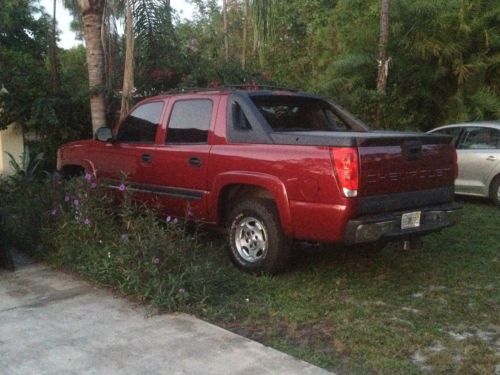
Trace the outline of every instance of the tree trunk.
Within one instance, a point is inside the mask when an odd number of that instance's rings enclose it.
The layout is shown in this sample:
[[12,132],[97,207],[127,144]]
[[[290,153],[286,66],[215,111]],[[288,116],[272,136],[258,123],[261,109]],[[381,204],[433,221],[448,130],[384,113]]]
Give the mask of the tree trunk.
[[168,11],[168,24],[171,29],[172,26],[172,14],[171,1],[169,0],[164,0],[166,6]]
[[381,93],[385,94],[386,90],[390,59],[387,53],[387,47],[389,36],[389,10],[390,0],[381,0],[380,30],[379,43],[378,69],[377,84],[377,91]]
[[90,105],[93,133],[95,133],[97,129],[106,125],[104,90],[104,55],[102,46],[101,33],[102,19],[104,4],[104,0],[78,0],[78,3],[82,17],[86,50],[86,58],[89,77]]
[[125,61],[122,94],[120,117],[121,118],[125,117],[129,111],[131,107],[133,99],[132,97],[134,85],[134,42],[133,19],[133,11],[132,7],[133,5],[131,0],[126,0],[126,23],[125,27],[126,43]]
[[56,38],[57,32],[56,9],[56,0],[53,0],[53,13],[51,38],[50,53],[49,64],[50,62],[50,70],[52,89],[53,93],[57,92],[59,88],[59,75],[57,63],[57,43]]
[[255,59],[256,54],[257,55],[259,43],[259,36],[258,29],[256,25],[254,25],[253,36],[253,40],[252,55]]
[[224,45],[225,61],[227,62],[229,59],[229,50],[228,29],[227,8],[227,0],[223,0],[223,25],[224,41]]
[[244,7],[243,31],[242,42],[241,66],[244,70],[246,66],[246,59],[247,39],[248,17],[249,0],[245,0]]
[[101,34],[101,38],[102,46],[104,54],[103,53],[104,61],[104,77],[106,90],[111,90],[112,86],[111,84],[110,65],[110,38],[108,20],[109,16],[107,11],[108,10],[104,9],[102,19]]

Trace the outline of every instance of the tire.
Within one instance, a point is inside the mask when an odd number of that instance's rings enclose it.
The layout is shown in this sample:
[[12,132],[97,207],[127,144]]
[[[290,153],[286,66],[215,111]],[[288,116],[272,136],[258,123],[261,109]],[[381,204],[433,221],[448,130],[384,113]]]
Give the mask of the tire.
[[230,259],[237,267],[246,272],[254,274],[275,274],[283,270],[288,264],[290,259],[291,243],[283,232],[275,204],[271,200],[251,199],[238,203],[228,216],[227,225],[229,244],[228,248]]
[[500,206],[500,176],[497,176],[493,181],[491,184],[490,189],[490,198],[499,208]]

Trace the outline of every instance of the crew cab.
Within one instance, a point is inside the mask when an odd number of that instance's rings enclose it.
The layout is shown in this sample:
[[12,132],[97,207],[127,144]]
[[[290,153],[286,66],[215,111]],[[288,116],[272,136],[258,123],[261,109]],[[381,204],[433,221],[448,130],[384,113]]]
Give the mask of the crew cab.
[[353,244],[375,242],[399,237],[407,238],[435,231],[452,225],[451,213],[459,207],[454,202],[454,181],[457,175],[457,162],[455,149],[450,136],[388,131],[372,131],[361,121],[329,99],[305,93],[283,90],[221,88],[217,89],[173,93],[142,100],[114,129],[100,128],[93,139],[64,144],[58,151],[58,170],[66,175],[84,171],[110,182],[110,187],[118,187],[122,175],[127,175],[129,189],[135,192],[137,199],[160,202],[165,214],[189,218],[227,228],[228,253],[234,264],[246,271],[255,273],[280,271],[285,267],[290,257],[290,245],[293,240]]

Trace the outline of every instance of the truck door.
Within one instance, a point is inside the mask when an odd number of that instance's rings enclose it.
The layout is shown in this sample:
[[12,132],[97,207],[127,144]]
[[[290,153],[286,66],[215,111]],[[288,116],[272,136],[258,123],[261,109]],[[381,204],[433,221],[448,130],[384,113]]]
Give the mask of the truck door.
[[214,126],[219,98],[196,95],[191,95],[169,101],[169,114],[165,135],[164,144],[158,145],[154,157],[154,165],[155,183],[159,184],[161,190],[158,194],[166,212],[173,215],[183,217],[187,215],[193,215],[197,218],[206,218],[207,173],[210,148],[209,142],[210,130]]
[[98,143],[99,150],[95,150],[95,155],[92,156],[98,177],[103,178],[110,181],[112,185],[118,186],[124,178],[131,188],[140,192],[142,185],[150,182],[153,176],[152,158],[155,145],[156,135],[162,116],[164,108],[164,101],[155,101],[138,105],[120,124],[114,142]]

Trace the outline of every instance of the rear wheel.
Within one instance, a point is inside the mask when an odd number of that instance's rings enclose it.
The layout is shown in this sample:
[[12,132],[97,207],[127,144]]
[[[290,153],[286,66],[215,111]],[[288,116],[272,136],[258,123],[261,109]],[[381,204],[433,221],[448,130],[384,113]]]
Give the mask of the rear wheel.
[[493,202],[498,206],[500,207],[500,176],[497,176],[493,181],[490,188],[490,197]]
[[254,199],[250,199],[237,204],[229,215],[227,223],[229,244],[229,255],[233,263],[241,269],[247,272],[256,274],[267,273],[276,273],[284,269],[288,263],[290,258],[290,242],[284,234],[282,230],[277,210],[273,202],[269,200]]

